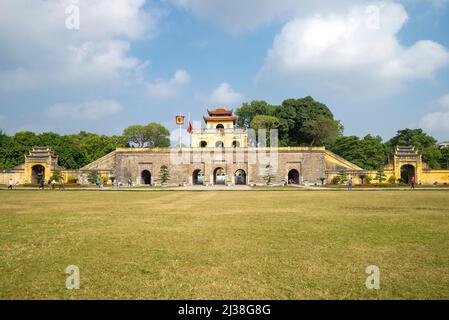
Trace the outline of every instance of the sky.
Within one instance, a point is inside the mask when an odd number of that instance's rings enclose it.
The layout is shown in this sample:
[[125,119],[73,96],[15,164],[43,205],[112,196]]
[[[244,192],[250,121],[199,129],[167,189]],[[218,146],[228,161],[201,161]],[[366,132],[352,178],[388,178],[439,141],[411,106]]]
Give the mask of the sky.
[[449,0],[404,0],[400,1],[324,0],[99,0],[0,0],[0,129],[9,134],[20,131],[76,133],[82,130],[102,134],[120,134],[129,125],[159,122],[171,129],[175,128],[175,114],[191,114],[192,120],[200,121],[208,108],[220,107],[237,108],[244,102],[262,100],[279,105],[284,99],[311,96],[327,105],[344,126],[346,135],[375,134],[389,140],[399,129],[420,127],[439,140],[449,140]]

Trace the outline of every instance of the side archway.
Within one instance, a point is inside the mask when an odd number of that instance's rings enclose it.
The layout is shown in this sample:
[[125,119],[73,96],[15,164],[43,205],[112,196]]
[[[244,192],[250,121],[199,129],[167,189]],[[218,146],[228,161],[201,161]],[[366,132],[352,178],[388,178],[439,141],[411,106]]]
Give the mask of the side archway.
[[236,171],[234,177],[235,175],[235,184],[238,185],[246,185],[246,172],[244,170],[240,169]]
[[300,183],[300,176],[298,171],[299,170],[293,169],[289,171],[288,176],[288,184],[294,184],[299,185]]
[[204,175],[200,169],[198,169],[193,172],[192,179],[193,185],[203,185],[204,183]]
[[141,174],[142,182],[145,185],[151,185],[152,181],[151,180],[151,174],[149,170],[143,170]]

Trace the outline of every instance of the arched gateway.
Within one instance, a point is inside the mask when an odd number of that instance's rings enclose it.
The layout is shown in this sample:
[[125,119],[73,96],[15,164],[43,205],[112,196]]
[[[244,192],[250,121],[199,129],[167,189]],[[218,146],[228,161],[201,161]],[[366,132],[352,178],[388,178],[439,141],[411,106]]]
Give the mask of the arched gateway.
[[152,181],[151,180],[151,175],[150,171],[146,170],[143,170],[141,174],[142,182],[145,185],[151,185]]
[[217,185],[225,185],[226,183],[226,174],[224,169],[222,168],[218,168],[214,170],[214,184]]
[[289,171],[288,176],[288,184],[300,184],[300,178],[298,170],[294,169],[293,169]]
[[235,184],[238,185],[246,185],[246,172],[244,170],[240,169],[235,172]]
[[40,180],[45,178],[45,167],[41,165],[34,165],[32,168],[31,178],[31,182],[34,184],[38,184],[40,181]]
[[193,185],[203,185],[204,183],[204,176],[201,170],[199,169],[198,169],[194,171],[192,177],[192,181]]
[[416,179],[416,171],[414,166],[409,164],[405,165],[404,164],[401,168],[401,182],[408,184],[411,180],[412,178]]

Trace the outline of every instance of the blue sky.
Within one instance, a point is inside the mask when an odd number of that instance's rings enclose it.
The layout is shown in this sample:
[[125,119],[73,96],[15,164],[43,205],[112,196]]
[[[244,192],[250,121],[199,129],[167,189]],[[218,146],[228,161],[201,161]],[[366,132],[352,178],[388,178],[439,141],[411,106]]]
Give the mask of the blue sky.
[[[127,125],[157,121],[173,130],[175,114],[190,112],[193,119],[200,120],[206,109],[217,106],[238,107],[242,102],[257,99],[280,104],[285,98],[298,98],[310,95],[328,105],[345,127],[345,134],[364,135],[370,133],[389,139],[398,129],[422,127],[440,140],[449,140],[449,0],[364,1],[360,0],[315,1],[295,0],[244,0],[238,1],[216,0],[108,0],[66,0],[42,1],[2,0],[0,7],[0,128],[10,134],[24,130],[40,132],[76,133],[83,130],[105,134],[120,134]],[[65,10],[74,3],[80,10],[80,30],[68,30],[65,24],[68,15]]]

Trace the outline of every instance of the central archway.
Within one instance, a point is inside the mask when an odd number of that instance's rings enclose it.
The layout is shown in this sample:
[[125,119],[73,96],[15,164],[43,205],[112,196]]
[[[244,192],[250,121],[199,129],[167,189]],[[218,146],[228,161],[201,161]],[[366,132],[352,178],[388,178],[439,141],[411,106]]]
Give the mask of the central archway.
[[45,167],[41,165],[36,165],[32,167],[31,182],[31,183],[36,184],[37,184],[41,181],[40,180],[45,178]]
[[409,165],[403,165],[401,168],[401,182],[408,184],[412,178],[415,178],[416,180],[416,173],[415,168],[413,165],[407,164]]
[[244,170],[240,169],[235,172],[235,184],[238,185],[246,185],[246,172]]
[[224,147],[224,143],[221,141],[217,141],[215,145],[216,148],[223,148]]
[[142,182],[145,185],[151,185],[151,175],[150,171],[146,170],[143,170],[141,174]]
[[198,169],[193,172],[192,179],[193,185],[203,185],[204,183],[204,176],[201,170],[199,169]]
[[226,183],[226,174],[224,169],[220,167],[214,170],[214,184],[217,185],[225,185]]
[[294,169],[293,169],[289,171],[288,176],[288,184],[300,184],[300,181],[299,174],[298,170]]

